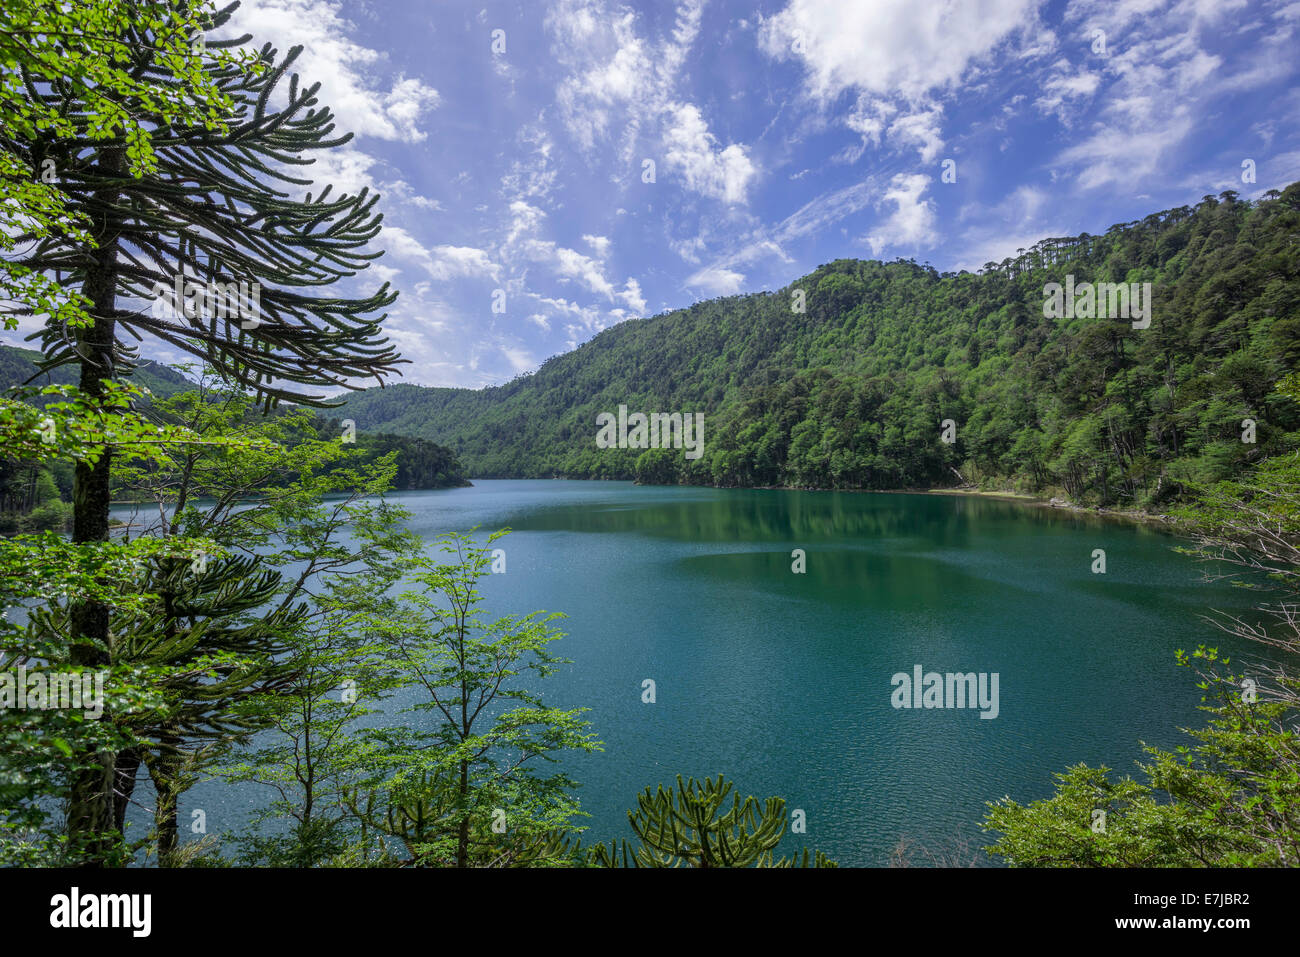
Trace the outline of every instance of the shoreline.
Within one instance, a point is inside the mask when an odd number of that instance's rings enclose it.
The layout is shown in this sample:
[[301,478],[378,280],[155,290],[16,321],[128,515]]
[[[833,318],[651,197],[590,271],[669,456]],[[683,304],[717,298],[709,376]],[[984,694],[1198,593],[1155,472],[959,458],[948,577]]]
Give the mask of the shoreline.
[[1129,521],[1173,531],[1175,526],[1164,513],[1155,513],[1140,509],[1109,508],[1098,506],[1081,506],[1056,497],[1044,498],[1026,493],[1003,491],[993,491],[970,488],[936,488],[920,490],[898,490],[904,494],[919,494],[981,497],[1013,502],[1077,514],[1115,520]]
[[813,492],[840,492],[856,494],[895,494],[970,497],[1003,501],[1108,520],[1135,523],[1177,534],[1175,524],[1164,514],[1139,509],[1111,508],[1099,506],[1081,506],[1055,496],[1046,498],[1028,493],[1005,490],[988,490],[971,487],[939,487],[884,489],[840,489],[782,486],[697,486],[724,489],[746,489]]
[[474,477],[470,479],[470,486],[475,481],[529,481],[538,480],[592,482],[627,482],[649,488],[711,488],[723,490],[761,490],[765,491],[838,492],[850,494],[894,494],[969,497],[1001,501],[1105,520],[1133,523],[1165,531],[1171,534],[1178,534],[1177,526],[1166,514],[1138,509],[1078,505],[1056,496],[1046,497],[1029,493],[1006,490],[991,490],[972,487],[935,487],[879,489],[843,489],[794,486],[761,485],[749,486],[695,485],[661,485],[657,483],[641,483],[633,479],[570,478],[552,475],[513,479]]

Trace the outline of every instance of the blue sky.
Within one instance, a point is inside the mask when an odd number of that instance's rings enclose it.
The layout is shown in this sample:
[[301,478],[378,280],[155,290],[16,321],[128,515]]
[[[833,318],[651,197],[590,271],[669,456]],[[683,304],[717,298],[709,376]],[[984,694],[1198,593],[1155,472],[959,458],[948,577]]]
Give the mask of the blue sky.
[[[386,225],[378,274],[402,290],[388,329],[408,359],[405,382],[476,387],[506,381],[618,322],[721,295],[775,288],[836,258],[913,258],[941,269],[976,269],[1045,237],[1094,231],[1230,188],[1250,197],[1300,178],[1300,1],[1076,0],[1042,3],[1027,0],[809,0],[638,2],[569,0],[493,3],[437,0],[245,0],[235,25],[281,47],[306,43],[300,69],[357,139],[318,165],[321,178],[354,191],[367,183],[382,191]],[[1242,182],[1242,162],[1255,163],[1256,183]],[[956,182],[942,181],[945,160],[955,163]],[[654,161],[654,183],[642,182],[646,160]]]

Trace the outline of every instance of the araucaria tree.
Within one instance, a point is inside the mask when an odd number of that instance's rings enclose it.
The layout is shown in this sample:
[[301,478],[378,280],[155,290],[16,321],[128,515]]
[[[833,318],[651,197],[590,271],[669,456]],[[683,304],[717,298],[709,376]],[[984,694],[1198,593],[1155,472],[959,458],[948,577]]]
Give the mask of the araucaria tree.
[[[93,401],[132,365],[134,341],[150,335],[205,360],[224,376],[253,390],[268,405],[282,398],[323,405],[323,398],[300,387],[350,385],[365,377],[381,381],[401,360],[380,332],[383,311],[396,297],[386,284],[372,294],[350,299],[325,288],[353,276],[381,253],[369,250],[382,225],[372,194],[330,196],[330,187],[311,193],[312,180],[285,171],[314,162],[311,153],[338,147],[351,137],[335,133],[331,112],[315,98],[319,84],[301,87],[296,74],[279,90],[299,48],[278,61],[269,44],[250,62],[226,55],[250,38],[206,42],[202,32],[191,37],[191,51],[231,109],[217,121],[187,122],[162,106],[177,84],[175,47],[159,42],[153,17],[117,23],[129,75],[151,82],[158,95],[126,94],[125,110],[150,132],[154,163],[145,171],[129,160],[134,141],[119,131],[90,130],[81,135],[54,137],[38,132],[8,146],[33,170],[51,161],[66,208],[86,225],[84,232],[33,233],[31,250],[18,264],[81,291],[90,322],[71,327],[52,317],[40,335],[49,365],[80,362],[80,389]],[[73,541],[79,543],[107,541],[112,449],[77,464],[74,487]],[[101,770],[85,773],[72,789],[67,822],[72,835],[109,832],[113,821],[112,754],[104,754]],[[71,609],[71,665],[103,667],[112,661],[108,604],[88,599]],[[76,116],[92,111],[95,90],[29,71],[18,63],[29,96],[59,115]],[[222,28],[237,3],[201,20],[208,31]]]
[[598,844],[587,853],[591,866],[669,868],[811,867],[830,868],[838,866],[821,852],[805,848],[802,854],[787,858],[774,858],[773,854],[785,833],[787,821],[784,799],[771,796],[762,806],[754,796],[740,797],[723,775],[700,782],[678,776],[676,789],[648,788],[638,796],[638,810],[628,812],[629,823],[638,841],[634,844],[627,841]]

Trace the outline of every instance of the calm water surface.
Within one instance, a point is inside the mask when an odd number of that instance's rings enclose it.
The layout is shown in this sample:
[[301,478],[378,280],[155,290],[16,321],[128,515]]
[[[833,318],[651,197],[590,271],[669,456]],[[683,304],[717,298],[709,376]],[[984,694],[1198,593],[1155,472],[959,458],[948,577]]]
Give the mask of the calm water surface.
[[[970,858],[987,839],[977,827],[986,802],[1008,794],[1023,802],[1049,795],[1053,773],[1080,761],[1130,771],[1141,754],[1139,740],[1166,746],[1182,743],[1177,727],[1201,724],[1192,675],[1174,665],[1173,651],[1206,641],[1240,654],[1243,650],[1198,617],[1210,608],[1244,609],[1247,596],[1225,584],[1203,584],[1202,566],[1172,550],[1176,540],[1156,530],[1000,501],[944,496],[645,487],[620,482],[478,481],[473,488],[393,495],[413,516],[410,527],[430,540],[448,530],[513,528],[505,540],[507,572],[482,582],[491,614],[561,611],[566,638],[551,647],[573,661],[543,687],[549,703],[584,708],[606,750],[565,762],[578,781],[592,841],[630,835],[625,813],[645,786],[725,773],[743,793],[780,797],[807,814],[807,835],[786,837],[783,851],[815,846],[846,865],[883,865],[899,840],[946,854],[964,845]],[[977,710],[895,710],[890,678],[919,664],[927,671],[999,673],[999,715],[982,721]],[[257,798],[253,789],[204,784],[191,791],[184,805],[207,808],[210,831],[238,827]],[[805,549],[807,573],[792,574],[792,549]],[[1093,550],[1106,550],[1107,573],[1092,574]],[[642,681],[656,681],[657,703],[642,703]]]

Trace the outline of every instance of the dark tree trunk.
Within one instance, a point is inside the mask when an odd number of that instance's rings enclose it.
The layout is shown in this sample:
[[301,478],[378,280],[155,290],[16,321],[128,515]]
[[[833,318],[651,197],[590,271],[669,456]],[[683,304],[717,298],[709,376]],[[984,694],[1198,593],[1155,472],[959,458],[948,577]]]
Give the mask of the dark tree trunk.
[[[93,251],[93,264],[88,268],[82,291],[91,303],[92,326],[75,331],[80,362],[80,389],[91,398],[102,394],[105,381],[112,379],[116,297],[118,224],[114,215],[105,212],[94,225],[99,247]],[[116,842],[117,820],[114,792],[116,758],[111,751],[77,754],[78,763],[84,766],[71,778],[67,824],[74,862],[81,866],[100,866]],[[87,543],[108,541],[109,523],[111,450],[107,448],[93,465],[78,461],[74,478],[73,543]],[[71,607],[72,643],[69,662],[76,667],[107,668],[111,663],[108,605],[95,601],[79,601]],[[123,170],[123,153],[119,147],[106,148],[97,162],[111,180]],[[118,189],[109,186],[99,196],[103,209],[112,209]],[[106,712],[99,720],[112,720]]]
[[159,866],[170,866],[171,860],[179,845],[179,826],[178,809],[179,797],[182,792],[182,756],[179,750],[181,739],[172,729],[162,735],[158,756],[149,764],[150,774],[154,784],[157,797],[155,820]]
[[141,763],[141,753],[139,749],[131,749],[117,753],[114,772],[114,826],[119,833],[124,833],[126,812],[133,794],[139,767]]
[[[467,813],[459,821],[457,853],[457,867],[464,868],[469,867],[469,829],[470,821]],[[468,799],[468,763],[462,761],[460,768],[460,792],[463,803]]]

